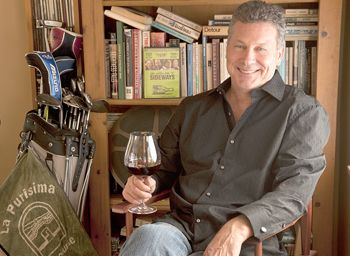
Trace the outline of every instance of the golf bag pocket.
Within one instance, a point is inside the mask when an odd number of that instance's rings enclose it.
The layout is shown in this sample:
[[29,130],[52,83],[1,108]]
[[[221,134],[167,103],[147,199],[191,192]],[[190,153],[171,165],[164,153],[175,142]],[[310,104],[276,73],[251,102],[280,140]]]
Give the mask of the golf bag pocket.
[[32,148],[36,153],[40,160],[44,162],[59,184],[63,189],[75,211],[81,220],[85,201],[92,158],[92,152],[94,149],[94,142],[90,137],[87,131],[81,133],[68,129],[61,129],[47,122],[34,111],[30,111],[26,116],[23,130],[21,135],[22,141],[19,148],[19,152],[25,152],[28,147]]

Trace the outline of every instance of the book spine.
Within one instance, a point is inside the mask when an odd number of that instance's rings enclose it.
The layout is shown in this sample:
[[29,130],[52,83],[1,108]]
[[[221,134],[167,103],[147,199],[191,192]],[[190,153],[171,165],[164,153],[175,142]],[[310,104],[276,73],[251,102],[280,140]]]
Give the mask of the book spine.
[[317,48],[318,47],[315,46],[311,47],[311,95],[316,95],[316,90],[317,84],[316,86],[317,78]]
[[298,86],[298,47],[299,49],[298,42],[300,41],[296,40],[293,45],[293,80],[292,85],[296,87]]
[[117,49],[118,57],[118,98],[121,99],[125,99],[125,85],[126,87],[125,80],[125,43],[124,28],[124,24],[120,21],[116,21],[117,41],[117,45],[118,51]]
[[206,36],[217,37],[223,37],[228,36],[228,30],[229,26],[203,26],[203,30],[202,35]]
[[181,81],[180,83],[181,93],[181,97],[186,97],[187,95],[187,50],[186,43],[181,43],[179,44],[180,54],[180,77]]
[[220,43],[220,82],[221,84],[224,80],[225,73],[224,66],[225,68],[224,57],[224,43],[222,40]]
[[306,62],[307,64],[306,55],[306,51],[305,42],[304,40],[300,40],[298,43],[298,84],[298,88],[300,88],[306,92],[307,94],[307,90],[306,73],[307,69]]
[[133,99],[133,95],[132,76],[133,78],[132,69],[132,33],[130,28],[126,28],[125,30],[124,28],[125,40],[125,58],[126,64],[125,68],[126,72],[126,78],[125,97],[127,99]]
[[297,16],[295,17],[285,17],[286,23],[291,22],[318,22],[319,20],[318,16],[303,16],[299,17]]
[[294,46],[293,48],[292,46],[288,48],[289,50],[289,54],[288,71],[288,83],[289,85],[293,85],[293,57],[294,59],[293,54],[294,49],[293,51]]
[[109,63],[110,73],[109,71],[110,77],[110,87],[111,95],[113,99],[117,99],[118,97],[118,63],[117,46],[116,35],[115,33],[111,33],[111,40],[109,44]]
[[207,43],[206,58],[207,63],[206,63],[207,83],[207,90],[209,90],[213,89],[213,82],[212,73],[213,75],[212,66],[212,43]]
[[310,26],[287,26],[286,29],[286,36],[291,35],[309,34],[310,35],[317,35],[318,31],[318,26],[312,25],[308,25]]
[[109,47],[109,39],[106,39],[105,42],[105,66],[106,64],[105,71],[105,90],[106,96],[107,98],[111,98],[110,81],[110,64]]
[[212,65],[213,73],[212,71],[213,83],[213,87],[216,88],[220,83],[220,41],[221,40],[213,38],[215,39],[212,39]]
[[287,8],[289,9],[285,9],[285,16],[293,15],[297,16],[310,15],[317,15],[318,13],[318,9],[300,8],[302,9]]
[[193,94],[193,81],[192,77],[193,73],[193,45],[191,44],[187,44],[187,83],[188,81],[187,88],[187,94],[188,96],[192,96]]
[[192,78],[193,84],[192,91],[193,95],[195,95],[199,92],[197,91],[198,87],[198,60],[198,42],[194,42],[193,45],[193,52],[192,56],[193,62],[192,60],[193,65],[193,69]]
[[197,93],[202,93],[204,91],[203,80],[204,80],[203,73],[203,46],[202,44],[198,44],[198,60],[197,58],[198,64],[198,75],[197,82],[198,86]]
[[175,30],[168,27],[156,21],[155,20],[152,24],[153,27],[158,29],[169,34],[173,35],[173,36],[178,38],[188,43],[193,43],[194,39],[179,32],[175,31]]
[[144,13],[134,9],[121,7],[117,6],[112,6],[111,9],[111,11],[122,16],[127,17],[130,19],[143,24],[149,25],[152,23],[153,19],[152,17]]
[[231,20],[232,18],[232,14],[214,14],[214,20]]
[[227,46],[228,40],[229,39],[225,38],[223,40],[223,49],[224,67],[223,65],[224,71],[224,80],[226,80],[229,76],[229,75],[227,68],[227,59],[226,54],[227,56],[226,52],[227,54]]
[[203,36],[202,39],[202,47],[203,57],[202,61],[203,69],[203,91],[207,91],[208,87],[207,76],[207,39],[209,39],[205,36]]
[[122,22],[131,26],[138,29],[143,30],[150,30],[151,26],[149,25],[143,24],[130,19],[129,18],[118,14],[113,12],[110,10],[105,10],[104,13],[105,16],[112,18],[116,20],[122,21]]
[[201,33],[189,27],[166,17],[160,14],[158,14],[156,18],[156,21],[179,32],[184,34],[196,40],[199,38],[200,34]]
[[175,20],[195,30],[199,32],[201,32],[202,28],[202,26],[191,21],[183,17],[159,7],[157,10],[157,13],[169,18],[173,20]]
[[164,32],[159,32],[154,31],[150,32],[150,47],[165,47],[166,39],[166,33]]
[[215,20],[208,20],[208,25],[211,26],[229,26],[231,22],[230,20],[217,20],[213,19]]
[[134,95],[134,99],[141,99],[142,97],[142,58],[141,53],[142,55],[141,34],[141,30],[137,29],[132,29],[132,52],[133,60],[132,64],[133,70],[133,81]]
[[145,48],[151,47],[150,44],[150,31],[142,31],[142,47]]

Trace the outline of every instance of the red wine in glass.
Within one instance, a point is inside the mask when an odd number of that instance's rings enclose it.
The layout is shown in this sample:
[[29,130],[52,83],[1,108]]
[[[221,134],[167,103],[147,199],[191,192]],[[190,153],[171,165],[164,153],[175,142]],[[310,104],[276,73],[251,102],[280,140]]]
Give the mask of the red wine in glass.
[[154,165],[156,166],[146,167],[128,167],[130,173],[134,175],[147,176],[153,175],[155,172],[159,170],[160,165]]
[[[129,139],[126,150],[124,158],[124,165],[128,168],[130,173],[143,180],[145,176],[149,176],[155,173],[159,169],[160,165],[160,153],[155,134],[153,132],[143,131],[136,131],[131,133]],[[154,212],[158,209],[152,206],[148,206],[143,202],[139,205],[128,209],[130,212],[138,214],[149,214]]]

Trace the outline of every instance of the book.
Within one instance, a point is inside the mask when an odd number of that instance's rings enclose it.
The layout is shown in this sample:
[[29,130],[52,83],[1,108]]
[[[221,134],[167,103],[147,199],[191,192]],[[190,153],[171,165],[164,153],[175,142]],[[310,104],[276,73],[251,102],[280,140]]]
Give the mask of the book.
[[187,96],[192,96],[193,94],[193,78],[192,80],[193,72],[193,44],[187,44]]
[[188,43],[193,43],[194,41],[194,39],[175,30],[160,23],[156,21],[155,21],[153,22],[152,23],[152,27],[156,28],[171,35],[180,39]]
[[202,28],[202,26],[196,23],[181,16],[167,10],[160,7],[158,7],[157,12],[157,13],[176,21],[181,23],[199,32],[201,32]]
[[113,6],[111,7],[111,11],[117,14],[127,17],[132,20],[143,24],[149,25],[152,23],[153,19],[153,17],[149,15],[134,9],[125,7]]
[[201,33],[176,21],[166,17],[160,14],[158,14],[155,20],[160,23],[175,30],[188,36],[196,40],[198,40],[199,37]]
[[183,42],[179,44],[180,56],[180,77],[181,81],[180,83],[181,93],[181,97],[186,97],[187,95],[187,50],[186,43]]
[[144,98],[176,98],[180,97],[180,68],[179,70],[180,55],[179,48],[143,48],[144,84]]
[[224,37],[228,36],[228,32],[229,26],[203,26],[203,30],[202,34],[203,36],[218,37]]
[[109,49],[109,45],[110,39],[105,39],[105,90],[106,96],[107,98],[111,98],[110,83],[110,64]]
[[125,64],[126,82],[125,91],[125,99],[133,99],[133,91],[132,80],[133,76],[132,69],[132,29],[128,28],[124,28],[125,42]]
[[150,36],[150,47],[156,47],[160,48],[161,47],[165,47],[167,35],[165,32],[151,31]]
[[231,22],[231,20],[216,20],[211,19],[209,20],[208,21],[208,25],[211,26],[229,26]]
[[216,88],[220,83],[220,39],[216,38],[212,39],[212,68],[213,88]]
[[212,59],[212,44],[211,42],[206,44],[206,68],[207,80],[206,78],[207,84],[207,90],[209,90],[213,89],[213,80]]
[[152,32],[148,31],[142,31],[142,47],[144,48],[151,47],[150,43],[150,39],[151,35],[149,34]]
[[112,18],[116,20],[122,21],[122,22],[135,28],[137,28],[141,30],[149,30],[151,29],[151,25],[141,23],[133,20],[128,17],[126,17],[111,11],[112,10],[105,10],[104,13],[105,16]]
[[318,9],[313,9],[305,8],[297,9],[287,8],[289,9],[285,9],[285,16],[303,16],[314,15],[318,15]]
[[118,98],[121,99],[125,99],[125,88],[126,84],[125,79],[125,42],[124,27],[124,23],[120,21],[116,21],[116,29],[117,41],[118,67]]
[[232,18],[232,14],[214,14],[214,20],[231,20]]
[[142,97],[142,44],[142,37],[141,30],[137,29],[132,29],[132,72],[133,76],[132,80],[133,94],[134,92],[133,99],[141,99]]
[[118,71],[117,54],[117,50],[116,33],[110,33],[110,37],[111,39],[109,43],[109,53],[110,81],[110,85],[111,97],[115,99],[118,98]]

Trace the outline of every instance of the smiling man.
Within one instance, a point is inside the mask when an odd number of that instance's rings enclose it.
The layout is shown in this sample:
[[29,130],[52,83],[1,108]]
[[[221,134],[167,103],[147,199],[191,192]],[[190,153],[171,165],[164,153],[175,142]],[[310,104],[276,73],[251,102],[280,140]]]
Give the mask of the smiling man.
[[[302,90],[284,84],[276,68],[283,58],[285,26],[282,8],[259,1],[250,1],[241,5],[235,10],[230,28],[227,49],[227,67],[230,77],[215,89],[183,100],[176,112],[163,132],[159,142],[162,155],[162,163],[161,170],[143,182],[133,176],[129,178],[123,192],[124,198],[133,203],[150,198],[152,194],[171,187],[170,205],[172,211],[154,223],[138,228],[126,242],[121,252],[121,256],[132,255],[187,255],[224,256],[254,255],[252,245],[244,242],[251,237],[263,239],[283,229],[285,225],[303,214],[326,164],[323,149],[329,137],[328,117],[325,111],[316,99],[305,94]],[[288,255],[276,236],[264,241],[264,255]]]

